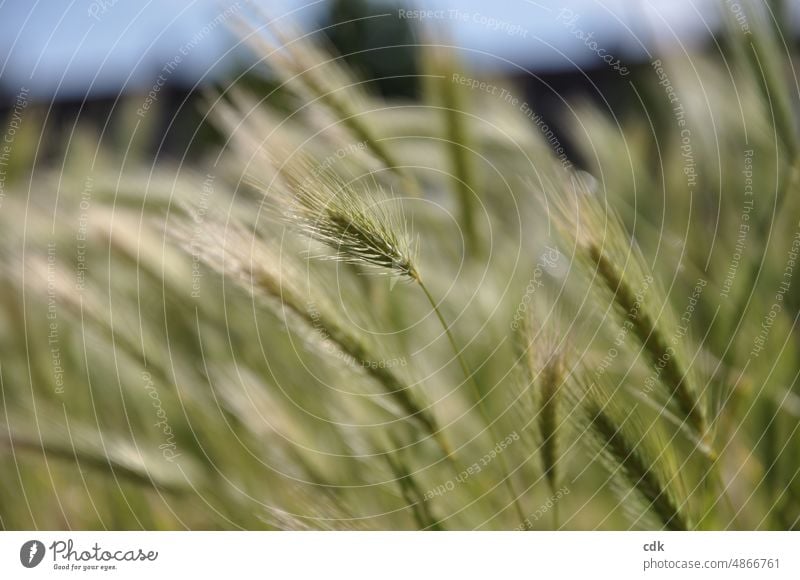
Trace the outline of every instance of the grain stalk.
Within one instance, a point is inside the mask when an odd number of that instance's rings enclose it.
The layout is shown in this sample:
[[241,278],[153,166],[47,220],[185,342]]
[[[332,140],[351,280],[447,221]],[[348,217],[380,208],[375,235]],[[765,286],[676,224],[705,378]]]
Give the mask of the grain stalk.
[[666,529],[674,531],[689,530],[692,526],[682,513],[678,505],[652,463],[644,454],[639,445],[634,445],[624,433],[621,426],[617,424],[597,401],[590,400],[585,409],[586,419],[600,447],[600,451],[613,465],[617,466],[627,484],[639,495],[658,517]]
[[425,497],[425,493],[412,474],[399,454],[387,453],[385,457],[399,487],[404,500],[412,507],[414,518],[419,529],[440,531],[444,529],[439,520],[433,513]]
[[[477,403],[478,409],[494,441],[499,441],[498,435],[484,402],[484,398],[471,370],[466,362],[445,318],[442,313],[435,299],[417,273],[416,281],[428,300],[447,337],[453,351],[458,361],[466,381],[471,384]],[[521,521],[525,521],[525,514],[519,502],[519,495],[512,482],[509,469],[504,454],[499,455],[504,486],[505,485],[511,498],[516,514]]]
[[[690,367],[684,363],[682,350],[672,345],[669,337],[677,335],[668,323],[669,313],[664,299],[664,312],[655,315],[651,299],[631,285],[630,278],[639,278],[658,288],[636,244],[626,233],[620,219],[591,192],[583,175],[572,175],[572,183],[575,188],[573,203],[563,198],[556,202],[556,224],[564,237],[575,239],[577,256],[585,261],[605,292],[610,295],[618,315],[626,317],[632,334],[642,346],[651,368],[660,368],[658,383],[666,387],[668,400],[673,401],[707,461],[704,480],[710,479],[718,490],[728,509],[735,514],[719,465],[719,455],[715,447],[712,430],[707,418],[703,403],[694,384]],[[617,263],[625,264],[624,268],[617,267]],[[655,287],[647,291],[655,293]]]
[[643,347],[652,365],[664,365],[659,378],[671,389],[671,394],[677,405],[699,437],[706,449],[710,459],[715,460],[716,456],[710,436],[707,419],[695,391],[690,384],[687,371],[673,353],[664,330],[645,308],[639,307],[635,289],[628,284],[623,275],[609,259],[600,246],[593,244],[586,248],[588,254],[606,288],[613,292],[614,299],[620,310],[627,313],[639,312],[634,317],[632,331]]
[[[731,13],[727,15],[729,32],[736,42],[734,46],[738,58],[747,65],[763,99],[765,106],[772,116],[772,124],[789,163],[788,173],[783,177],[783,182],[777,189],[773,213],[761,212],[752,228],[753,232],[759,234],[770,231],[775,218],[781,216],[783,206],[790,193],[796,193],[800,182],[800,140],[797,133],[797,124],[792,108],[791,92],[784,81],[780,66],[787,66],[776,44],[778,40],[762,14],[758,13],[751,7],[744,5],[743,9],[751,28],[747,33],[740,30]],[[726,334],[732,337],[743,319],[751,295],[739,292],[738,300],[730,311],[732,315]],[[757,280],[762,268],[761,262],[749,260],[745,279]],[[735,352],[730,346],[723,355],[723,361],[729,368],[732,364],[731,358]],[[726,378],[726,384],[731,384],[732,372]],[[769,239],[761,241],[766,244]]]
[[[548,360],[542,370],[541,387],[539,397],[539,403],[540,409],[538,425],[539,435],[541,439],[541,454],[544,472],[552,495],[555,495],[558,488],[559,480],[557,468],[559,449],[557,433],[559,418],[560,395],[559,390],[564,380],[564,367],[560,354],[554,353]],[[554,529],[558,529],[558,502],[553,508]]]
[[[339,182],[333,174],[316,172],[303,179],[299,176],[289,176],[290,190],[273,196],[275,208],[285,223],[304,236],[327,246],[334,254],[321,257],[367,267],[384,274],[415,282],[423,292],[440,322],[467,381],[472,385],[477,398],[478,408],[493,438],[499,440],[486,410],[480,390],[435,299],[423,281],[414,259],[405,224],[392,209],[393,201],[384,197],[380,192],[361,190]],[[505,459],[502,455],[500,460],[504,483],[512,497],[512,502],[518,515],[524,520],[524,513],[519,504]]]

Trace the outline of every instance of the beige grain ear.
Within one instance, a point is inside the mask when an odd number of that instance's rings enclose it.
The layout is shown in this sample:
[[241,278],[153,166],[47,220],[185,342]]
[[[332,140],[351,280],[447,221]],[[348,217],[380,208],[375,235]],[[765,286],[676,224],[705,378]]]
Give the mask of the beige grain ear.
[[527,384],[527,398],[533,403],[528,406],[529,413],[534,414],[538,438],[537,443],[542,465],[542,470],[551,493],[555,494],[560,484],[560,442],[562,418],[561,407],[563,403],[565,383],[568,377],[567,362],[564,355],[566,338],[558,325],[558,315],[553,315],[545,326],[536,329],[535,314],[531,311],[527,316],[523,317],[519,331],[522,349],[519,363],[523,366]]

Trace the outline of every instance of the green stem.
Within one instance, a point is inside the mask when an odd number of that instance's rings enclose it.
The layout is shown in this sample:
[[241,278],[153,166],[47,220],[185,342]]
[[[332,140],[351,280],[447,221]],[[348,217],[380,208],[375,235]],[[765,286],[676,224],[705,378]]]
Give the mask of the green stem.
[[[484,404],[484,399],[472,372],[464,359],[452,333],[434,298],[420,277],[416,275],[416,280],[432,307],[443,328],[461,368],[467,382],[471,383],[476,396],[478,409],[489,430],[490,434],[495,441],[499,440]],[[522,522],[526,518],[518,500],[519,496],[514,487],[504,455],[498,454],[503,475],[503,481],[511,497],[516,513]]]

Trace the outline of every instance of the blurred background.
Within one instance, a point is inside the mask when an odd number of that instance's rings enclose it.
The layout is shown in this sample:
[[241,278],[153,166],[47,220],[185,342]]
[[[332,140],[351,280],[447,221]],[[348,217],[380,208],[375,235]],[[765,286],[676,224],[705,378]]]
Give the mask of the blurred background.
[[[169,1],[46,0],[0,3],[0,237],[0,529],[794,529],[800,527],[800,293],[794,276],[800,236],[800,121],[796,58],[800,32],[800,3],[787,0],[506,0]],[[386,228],[415,247],[421,278],[372,276],[362,264],[332,262],[331,251],[296,234],[270,202],[306,188],[326,190],[350,188],[403,216]],[[601,375],[613,406],[635,416],[619,423],[624,445],[596,445],[603,435],[568,394]],[[565,394],[557,415],[540,398],[550,354],[559,356]],[[608,243],[619,280],[586,267],[579,247],[588,240]],[[575,197],[599,204],[589,236],[558,220]],[[656,280],[646,293],[646,332],[622,332],[643,280]],[[681,413],[694,404],[702,410],[694,430]]]

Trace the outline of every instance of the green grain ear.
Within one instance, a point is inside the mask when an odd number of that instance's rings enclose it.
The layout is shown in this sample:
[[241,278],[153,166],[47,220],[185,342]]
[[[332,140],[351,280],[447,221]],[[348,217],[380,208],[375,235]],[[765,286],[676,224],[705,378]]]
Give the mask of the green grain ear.
[[621,499],[637,524],[644,514],[633,509],[629,503],[631,495],[641,503],[642,509],[655,515],[665,530],[692,530],[692,523],[686,512],[688,503],[681,475],[676,468],[671,456],[671,449],[653,444],[652,426],[646,429],[638,422],[635,407],[623,415],[607,394],[607,388],[597,382],[583,387],[579,417],[586,427],[584,441],[595,459],[606,467]]

